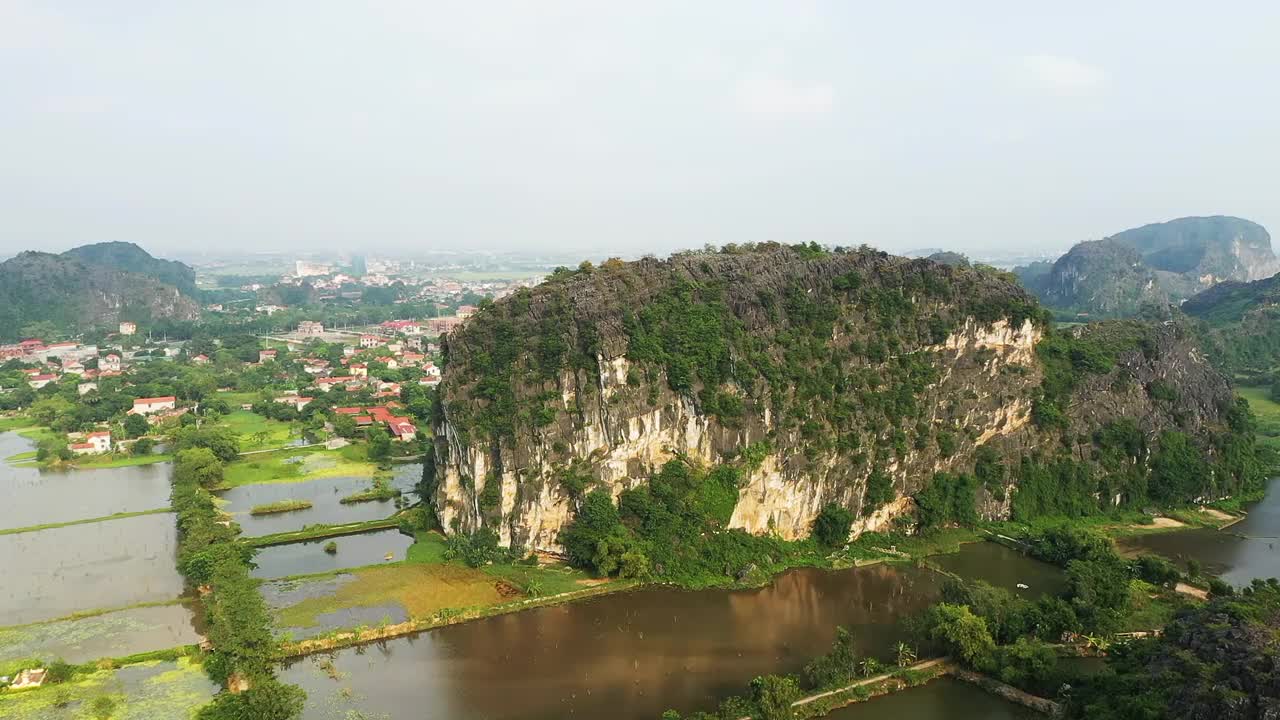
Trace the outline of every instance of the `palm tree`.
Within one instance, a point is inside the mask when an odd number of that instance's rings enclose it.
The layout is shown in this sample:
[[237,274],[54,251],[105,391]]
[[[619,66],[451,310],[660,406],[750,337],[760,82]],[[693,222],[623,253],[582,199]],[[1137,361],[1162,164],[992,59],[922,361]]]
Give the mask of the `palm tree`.
[[915,663],[917,659],[916,651],[904,642],[898,642],[895,648],[897,657],[897,665],[900,667],[906,667]]
[[862,660],[858,663],[858,671],[861,676],[866,677],[870,677],[877,674],[881,669],[881,663],[875,658],[868,657]]

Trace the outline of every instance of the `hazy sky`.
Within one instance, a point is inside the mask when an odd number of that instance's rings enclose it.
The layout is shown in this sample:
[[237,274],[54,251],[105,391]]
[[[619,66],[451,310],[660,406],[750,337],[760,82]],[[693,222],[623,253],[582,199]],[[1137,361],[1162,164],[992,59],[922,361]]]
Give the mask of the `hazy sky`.
[[553,248],[603,255],[768,239],[875,245],[891,250],[940,245],[970,251],[1057,249],[1139,224],[1193,214],[1235,214],[1280,229],[1280,2],[874,2],[687,2],[220,0],[216,2],[0,0],[0,254],[128,239],[155,251],[463,248],[499,250]]

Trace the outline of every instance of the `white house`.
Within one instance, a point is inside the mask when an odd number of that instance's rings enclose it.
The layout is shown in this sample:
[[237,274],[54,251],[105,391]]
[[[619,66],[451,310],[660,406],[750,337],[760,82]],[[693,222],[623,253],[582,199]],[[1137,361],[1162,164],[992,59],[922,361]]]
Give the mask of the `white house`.
[[40,389],[57,379],[57,375],[49,374],[36,374],[38,375],[29,376],[28,381],[29,386],[34,389]]
[[298,326],[297,331],[298,335],[306,335],[317,336],[324,334],[324,328],[322,323],[317,321],[301,321]]
[[90,392],[98,389],[98,384],[95,382],[82,382],[77,385],[77,393],[82,396]]
[[137,326],[135,322],[123,321],[119,323],[119,333],[122,335],[134,335],[137,331]]
[[111,435],[109,431],[99,431],[88,433],[84,438],[83,442],[72,444],[69,447],[72,452],[78,455],[93,454],[101,454],[109,452],[111,448]]
[[166,410],[173,410],[176,406],[176,397],[172,396],[162,396],[164,397],[139,398],[134,400],[133,407],[128,414],[133,414],[146,415]]
[[121,360],[119,356],[115,354],[110,354],[99,359],[98,367],[99,371],[114,372],[119,372],[121,369]]
[[368,348],[375,347],[382,344],[383,340],[379,336],[367,334],[361,336],[360,341],[360,348]]
[[298,411],[302,410],[314,399],[310,397],[302,397],[292,395],[273,398],[275,403],[286,404],[292,405]]

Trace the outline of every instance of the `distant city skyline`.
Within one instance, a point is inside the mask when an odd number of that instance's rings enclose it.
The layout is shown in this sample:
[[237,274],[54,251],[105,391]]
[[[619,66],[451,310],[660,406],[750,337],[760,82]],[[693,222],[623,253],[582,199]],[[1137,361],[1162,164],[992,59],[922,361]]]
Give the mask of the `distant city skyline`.
[[869,244],[895,253],[935,246],[979,256],[1060,253],[1076,242],[1182,216],[1227,214],[1280,228],[1272,171],[1280,162],[1277,125],[1280,7],[1273,3],[1087,2],[1061,7],[1001,2],[904,6],[805,1],[606,4],[579,1],[446,4],[398,1],[364,5],[323,0],[216,4],[11,0],[0,5],[0,84],[0,256],[114,240],[135,242],[160,257],[189,257],[204,250],[408,254],[455,248],[602,257],[761,241]]

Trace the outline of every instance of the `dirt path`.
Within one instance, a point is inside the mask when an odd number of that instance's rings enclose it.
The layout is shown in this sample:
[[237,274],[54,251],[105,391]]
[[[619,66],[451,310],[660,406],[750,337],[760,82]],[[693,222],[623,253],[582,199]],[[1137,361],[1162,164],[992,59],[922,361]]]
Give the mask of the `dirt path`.
[[1167,529],[1185,527],[1185,523],[1169,517],[1157,516],[1150,525],[1140,526],[1138,527]]

